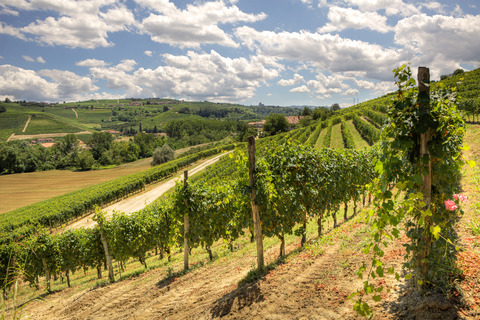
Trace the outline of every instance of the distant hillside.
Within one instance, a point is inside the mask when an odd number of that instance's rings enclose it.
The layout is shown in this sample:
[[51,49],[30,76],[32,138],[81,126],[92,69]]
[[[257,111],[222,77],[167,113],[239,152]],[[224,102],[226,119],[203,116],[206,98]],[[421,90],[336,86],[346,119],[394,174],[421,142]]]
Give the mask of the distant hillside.
[[[70,133],[99,130],[113,130],[132,135],[139,131],[143,131],[152,133],[165,131],[167,124],[173,120],[217,120],[246,121],[259,120],[271,113],[279,113],[287,115],[297,115],[300,111],[294,108],[271,106],[246,106],[235,104],[204,102],[190,102],[167,99],[116,99],[112,100],[93,100],[71,103],[48,104],[46,103],[19,101],[15,102],[0,102],[0,106],[7,110],[0,113],[0,141],[6,141],[12,134],[19,135],[25,135],[63,132]],[[25,126],[29,118],[31,119],[27,127]]]
[[[442,85],[446,87],[455,88],[458,93],[457,97],[457,101],[459,108],[467,113],[468,120],[473,121],[479,121],[480,109],[480,68],[474,70],[465,72],[460,72],[456,71],[454,75],[446,75],[442,76],[443,80],[437,81],[432,81],[432,85],[437,84]],[[359,104],[345,109],[350,109],[350,111],[358,109],[370,108],[376,110],[384,112],[396,93],[392,92],[383,96],[363,102]]]

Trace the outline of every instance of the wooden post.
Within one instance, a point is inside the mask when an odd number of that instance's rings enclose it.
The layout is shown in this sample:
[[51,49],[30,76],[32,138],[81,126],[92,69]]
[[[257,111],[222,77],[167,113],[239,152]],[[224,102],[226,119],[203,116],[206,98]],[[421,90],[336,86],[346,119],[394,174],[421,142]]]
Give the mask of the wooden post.
[[[430,128],[424,133],[420,134],[420,145],[419,149],[420,153],[419,166],[421,171],[422,181],[421,192],[423,193],[425,205],[424,210],[430,209],[431,199],[431,194],[432,172],[431,159],[429,159],[425,166],[424,162],[424,158],[429,156],[428,147],[428,143],[430,139]],[[419,90],[418,99],[421,116],[430,114],[430,97],[429,86],[430,78],[429,69],[425,67],[418,67],[418,86]],[[428,267],[427,256],[429,255],[432,244],[432,236],[430,232],[430,227],[432,223],[430,216],[426,216],[424,222],[425,237],[423,240],[423,249],[418,254],[417,260],[419,264],[419,270],[425,280],[428,276]],[[419,286],[418,290],[421,290],[421,286]]]
[[100,224],[100,231],[101,239],[105,254],[107,264],[108,268],[108,274],[110,282],[112,283],[115,281],[114,277],[114,273],[112,261],[111,256],[109,253],[108,245],[104,233],[103,226],[104,225]]
[[47,293],[50,293],[51,291],[51,287],[50,280],[51,278],[50,271],[49,269],[46,261],[45,258],[42,258],[42,263],[44,268],[46,281],[47,291]]
[[255,203],[256,194],[255,187],[255,178],[254,174],[255,168],[255,156],[256,152],[255,143],[255,138],[252,136],[248,136],[248,147],[249,169],[249,184],[251,191],[251,201],[252,213],[254,225],[254,231],[256,240],[257,250],[257,268],[260,270],[264,268],[263,245],[263,241],[261,225],[258,206]]
[[[418,79],[419,93],[418,95],[419,107],[422,114],[430,114],[430,93],[428,85],[430,81],[429,69],[425,67],[418,67]],[[423,185],[422,190],[424,197],[426,205],[425,209],[429,208],[431,201],[431,182],[432,178],[431,167],[431,161],[429,160],[427,165],[428,173],[426,174],[422,174]],[[426,132],[420,135],[420,156],[422,161],[425,156],[428,157],[429,154],[428,149],[428,142],[430,138],[430,128]]]
[[[189,256],[190,250],[188,241],[189,233],[189,221],[188,208],[188,204],[187,200],[185,200],[185,204],[184,223],[184,269],[185,271],[189,269]],[[184,188],[187,188],[188,184],[188,170],[184,170]]]

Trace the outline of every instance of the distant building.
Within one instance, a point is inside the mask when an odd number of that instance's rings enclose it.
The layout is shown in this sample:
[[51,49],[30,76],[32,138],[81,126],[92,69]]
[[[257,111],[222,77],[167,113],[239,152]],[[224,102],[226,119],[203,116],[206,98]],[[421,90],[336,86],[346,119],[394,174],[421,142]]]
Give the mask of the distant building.
[[258,129],[262,129],[264,124],[265,124],[265,120],[261,120],[263,121],[256,122],[252,122],[248,123],[248,126],[257,128]]
[[290,130],[294,129],[297,124],[300,123],[300,120],[305,119],[312,118],[309,116],[287,116],[286,118],[288,123],[289,123],[290,128],[289,128]]
[[161,133],[154,133],[152,134],[156,137],[167,137],[167,133],[163,132],[159,132]]
[[52,143],[54,142],[53,138],[40,138],[36,140],[37,145],[38,144],[47,143]]
[[100,132],[106,132],[110,133],[115,136],[116,139],[121,133],[121,132],[113,130],[109,129],[111,130],[103,130]]

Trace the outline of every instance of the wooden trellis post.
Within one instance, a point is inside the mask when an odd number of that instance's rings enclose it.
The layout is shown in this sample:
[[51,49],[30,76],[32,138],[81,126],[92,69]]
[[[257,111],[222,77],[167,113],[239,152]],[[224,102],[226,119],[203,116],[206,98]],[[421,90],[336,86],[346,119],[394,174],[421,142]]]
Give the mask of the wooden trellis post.
[[258,206],[255,203],[256,194],[255,187],[255,177],[254,173],[255,169],[255,155],[256,151],[255,144],[255,138],[251,135],[248,139],[248,147],[249,169],[249,184],[251,191],[251,201],[252,213],[254,225],[254,230],[257,248],[257,269],[264,269],[263,245],[263,241],[261,225]]

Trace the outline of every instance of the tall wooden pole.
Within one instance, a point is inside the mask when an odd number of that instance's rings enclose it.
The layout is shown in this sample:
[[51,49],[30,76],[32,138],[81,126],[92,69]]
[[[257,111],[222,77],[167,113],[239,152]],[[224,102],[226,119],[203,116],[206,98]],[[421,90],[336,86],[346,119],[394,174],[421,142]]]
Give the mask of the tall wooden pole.
[[[422,115],[430,113],[430,92],[429,88],[430,78],[429,69],[425,67],[418,67],[418,81],[419,93],[418,97],[419,107]],[[423,183],[422,191],[427,208],[429,208],[431,201],[431,182],[432,180],[431,163],[430,159],[427,164],[427,173],[422,173],[422,177]],[[420,135],[420,155],[422,162],[424,157],[429,157],[428,147],[428,143],[431,134],[429,128],[426,132]]]
[[[189,268],[189,252],[190,252],[188,240],[189,234],[189,221],[188,208],[188,204],[187,200],[185,200],[185,204],[184,223],[184,270],[188,270]],[[188,184],[188,170],[184,170],[184,188],[187,188]]]
[[[424,210],[430,209],[431,199],[432,171],[431,160],[429,157],[428,144],[431,135],[430,128],[424,133],[420,134],[420,152],[419,166],[421,171],[422,183],[421,191],[424,197],[425,206]],[[429,69],[425,67],[418,67],[418,89],[419,87],[418,101],[420,110],[421,118],[428,119],[430,112],[430,92],[429,88],[430,78]],[[422,244],[423,248],[419,253],[417,260],[419,264],[419,270],[425,280],[428,276],[428,271],[429,267],[427,257],[429,255],[432,244],[432,236],[430,232],[430,227],[432,223],[431,216],[426,216],[424,222],[424,236]],[[426,157],[429,161],[423,161]],[[421,286],[419,286],[418,290],[421,290]]]
[[255,138],[251,135],[248,139],[248,147],[249,169],[249,184],[251,191],[251,201],[252,213],[254,225],[254,231],[256,240],[257,250],[257,269],[264,269],[263,244],[263,240],[258,207],[255,203],[256,194],[255,187],[255,174],[254,176],[255,168],[255,156],[256,152],[255,143]]

